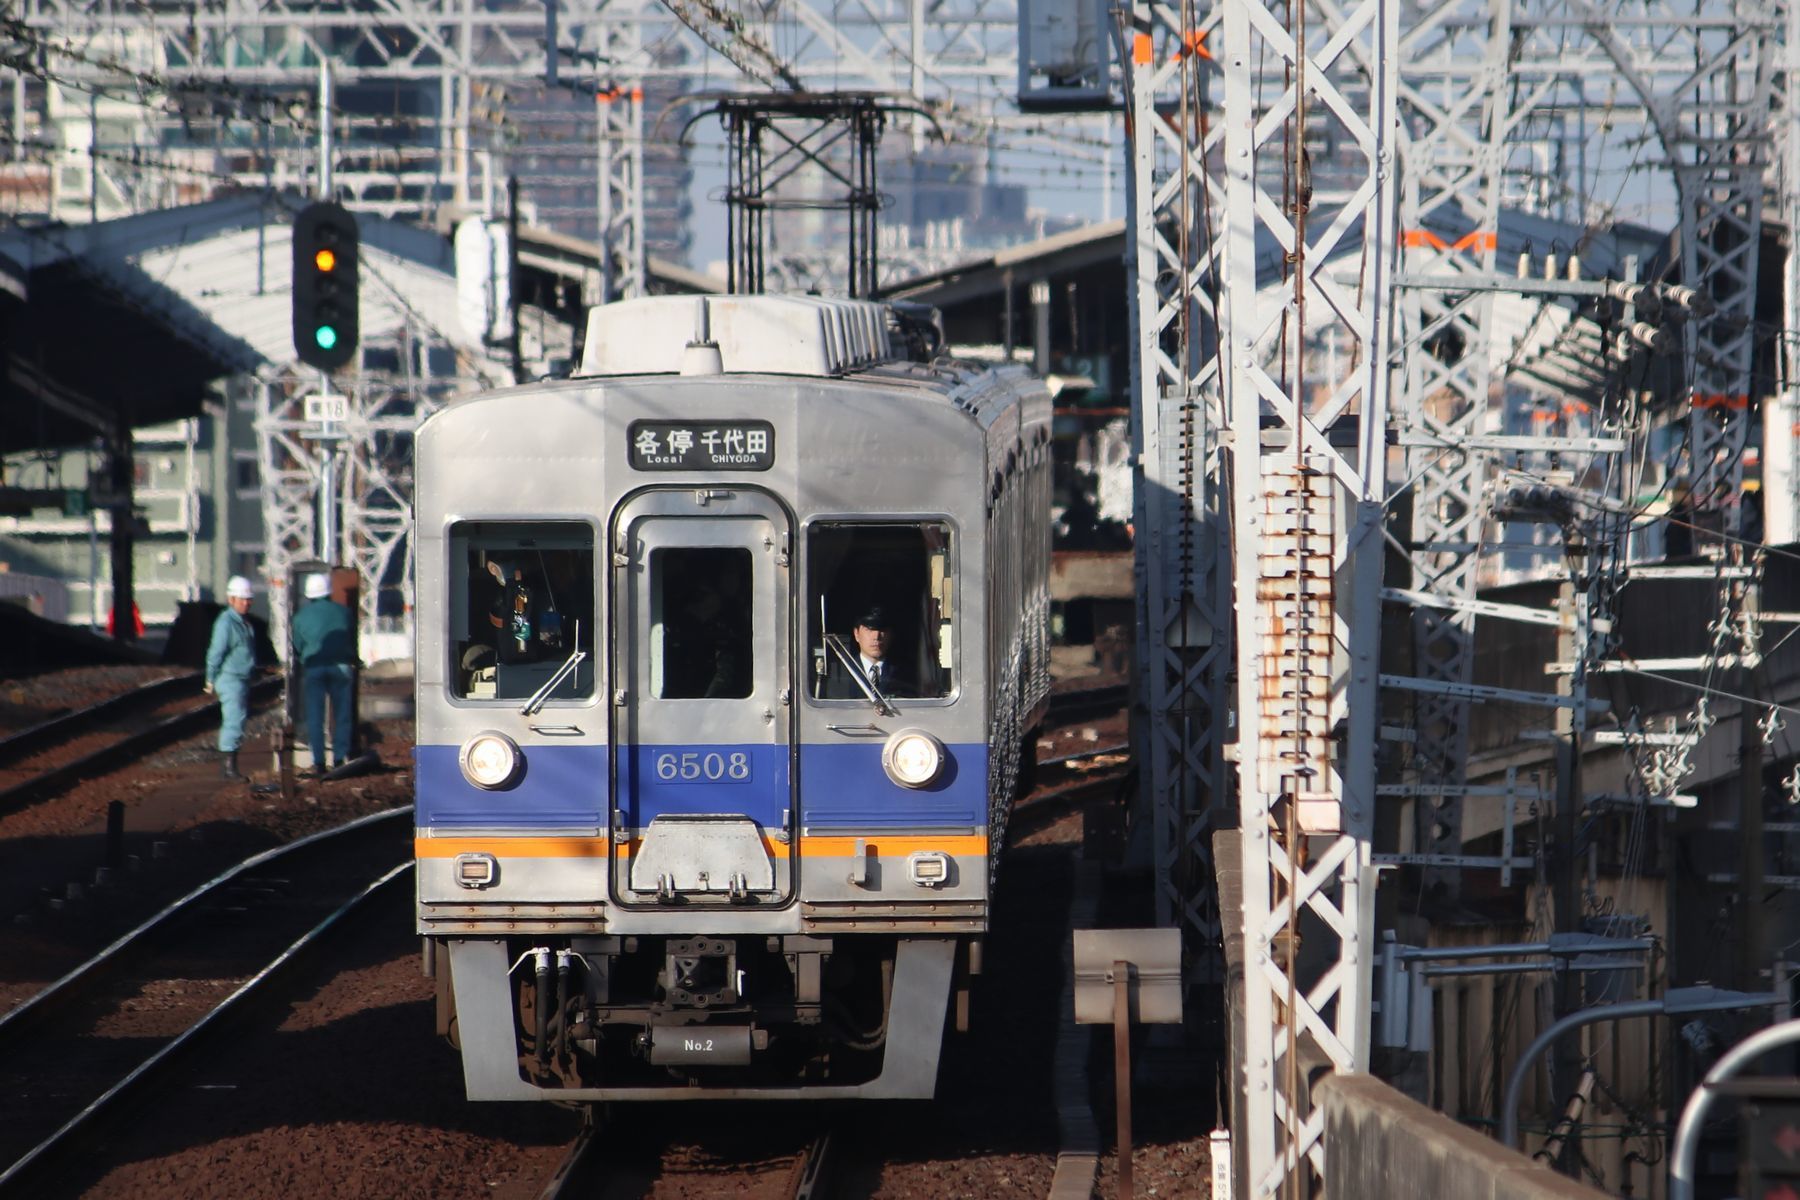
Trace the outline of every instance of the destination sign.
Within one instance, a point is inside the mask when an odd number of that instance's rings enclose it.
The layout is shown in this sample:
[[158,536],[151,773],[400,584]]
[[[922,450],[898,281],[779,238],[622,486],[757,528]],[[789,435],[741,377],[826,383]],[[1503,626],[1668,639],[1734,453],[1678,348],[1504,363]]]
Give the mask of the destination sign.
[[774,431],[770,422],[754,420],[718,422],[637,421],[629,426],[631,468],[643,471],[764,471],[774,465]]

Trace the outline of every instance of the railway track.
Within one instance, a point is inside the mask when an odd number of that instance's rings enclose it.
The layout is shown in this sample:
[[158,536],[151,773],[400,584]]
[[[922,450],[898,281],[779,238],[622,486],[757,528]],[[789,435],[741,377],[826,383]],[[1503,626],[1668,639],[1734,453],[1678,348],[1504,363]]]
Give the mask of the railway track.
[[833,1135],[828,1131],[820,1134],[800,1155],[794,1169],[793,1200],[821,1200],[828,1195],[828,1169],[832,1164],[830,1154]]
[[1055,691],[1050,694],[1045,720],[1048,727],[1066,725],[1116,713],[1125,707],[1128,699],[1126,683],[1118,682]]
[[609,1118],[596,1106],[587,1108],[581,1130],[557,1169],[538,1194],[540,1200],[642,1200],[667,1187],[684,1194],[726,1195],[754,1200],[825,1200],[842,1171],[841,1137],[830,1125],[797,1146],[789,1106],[780,1106],[781,1116],[763,1111],[729,1123],[729,1128],[695,1130],[693,1113],[685,1106],[652,1106]]
[[[165,746],[217,724],[219,709],[216,699],[202,693],[203,677],[197,673],[159,680],[94,705],[59,716],[0,740],[0,814],[13,812]],[[252,703],[263,700],[280,691],[279,678],[265,678],[251,685]]]
[[410,870],[410,809],[402,806],[256,855],[168,906],[0,1019],[0,1164],[0,1193],[24,1195],[51,1175],[76,1142],[89,1146],[95,1128],[114,1116],[127,1100],[146,1098],[170,1071],[215,1050],[228,1019],[271,997],[296,962],[323,951],[347,917]]

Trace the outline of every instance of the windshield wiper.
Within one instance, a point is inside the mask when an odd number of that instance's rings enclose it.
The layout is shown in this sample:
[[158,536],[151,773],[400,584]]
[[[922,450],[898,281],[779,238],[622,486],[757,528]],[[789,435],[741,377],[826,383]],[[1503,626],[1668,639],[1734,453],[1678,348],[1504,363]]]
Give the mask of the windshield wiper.
[[579,621],[573,623],[573,640],[577,647],[552,676],[527,701],[520,711],[522,715],[531,716],[540,710],[551,694],[587,657],[587,652],[579,647]]
[[863,671],[857,658],[851,654],[843,640],[842,635],[828,633],[824,635],[826,646],[835,654],[850,673],[853,680],[876,706],[881,715],[892,717],[900,715]]

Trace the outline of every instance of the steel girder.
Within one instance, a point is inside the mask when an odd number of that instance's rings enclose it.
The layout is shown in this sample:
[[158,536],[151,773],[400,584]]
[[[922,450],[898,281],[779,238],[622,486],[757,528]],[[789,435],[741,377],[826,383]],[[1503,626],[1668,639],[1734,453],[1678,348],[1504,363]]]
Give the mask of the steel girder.
[[[78,0],[24,0],[11,14],[36,33],[72,50],[55,68],[72,81],[119,84],[157,107],[197,98],[224,104],[312,86],[320,61],[331,60],[340,85],[405,80],[437,83],[442,91],[437,110],[403,118],[420,130],[419,143],[459,160],[466,187],[471,128],[468,81],[533,85],[545,78],[544,9],[536,0],[392,0],[351,10],[300,0],[227,0],[169,15],[148,6],[96,6]],[[1017,84],[1017,0],[945,0],[927,7],[923,0],[788,0],[771,4],[713,1],[687,14],[697,22],[724,23],[769,50],[768,80],[791,78],[814,90],[855,90],[908,95],[936,111],[952,133],[974,138],[998,124],[1061,156],[1097,160],[1108,147],[1069,137],[1068,121],[1022,116],[1001,106]],[[566,57],[599,65],[616,78],[673,79],[716,88],[720,82],[718,53],[662,5],[635,0],[559,0],[557,23]],[[618,58],[620,27],[628,26],[632,47],[627,58]]]
[[[498,81],[544,79],[544,8],[534,0],[496,5],[477,0],[389,0],[352,10],[303,0],[227,0],[167,13],[150,6],[98,6],[79,0],[24,0],[11,14],[30,26],[99,55],[132,58],[141,69],[182,79],[224,80],[236,85],[306,85],[324,58],[335,62],[341,83],[383,79],[436,79],[447,73]],[[829,76],[838,88],[908,92],[923,98],[1005,90],[1017,84],[1015,0],[950,0],[927,7],[918,0],[825,0],[817,5],[779,1],[773,4],[710,3],[708,11],[763,38],[811,88]],[[652,74],[717,82],[717,63],[705,61],[711,51],[662,6],[608,4],[605,0],[561,0],[557,15],[565,46],[590,55],[605,52],[605,26],[622,22],[641,25],[644,43],[660,46]],[[666,50],[684,46],[688,62]],[[117,73],[76,71],[89,79]]]
[[1219,153],[1224,129],[1206,125],[1206,72],[1217,73],[1206,47],[1217,31],[1218,10],[1201,23],[1193,6],[1140,2],[1133,7],[1126,45],[1121,48],[1130,108],[1127,190],[1133,240],[1127,264],[1134,282],[1131,312],[1132,431],[1134,472],[1137,703],[1133,734],[1139,765],[1139,818],[1149,821],[1157,923],[1181,926],[1200,951],[1194,961],[1204,975],[1216,964],[1220,932],[1209,836],[1226,796],[1222,743],[1227,711],[1225,684],[1231,638],[1220,431],[1215,300],[1222,244],[1215,211],[1221,192],[1208,178],[1208,158]]
[[[1704,20],[1671,14],[1658,24],[1639,26],[1617,20],[1617,9],[1569,0],[1574,11],[1588,20],[1590,35],[1636,91],[1671,163],[1680,207],[1682,280],[1713,300],[1713,312],[1688,321],[1683,332],[1688,371],[1689,470],[1695,509],[1716,514],[1725,532],[1735,534],[1742,528],[1744,457],[1757,409],[1751,377],[1757,339],[1755,304],[1766,172],[1774,151],[1773,87],[1786,16],[1775,4],[1736,0]],[[1665,74],[1655,69],[1670,62],[1685,62],[1685,70]]]
[[[596,91],[598,151],[599,242],[604,249],[601,303],[641,296],[647,292],[647,268],[644,226],[644,91],[641,79],[634,78],[625,83]],[[629,18],[630,9],[641,10],[643,0],[618,0],[620,19],[605,26],[602,61],[635,65],[642,61],[641,20]]]
[[[1268,5],[1262,0],[1222,0],[1225,249],[1221,331],[1231,483],[1239,729],[1238,777],[1244,928],[1244,1130],[1251,1197],[1268,1196],[1323,1166],[1323,1112],[1305,1109],[1301,1044],[1310,1041],[1337,1070],[1368,1067],[1374,873],[1372,866],[1380,599],[1398,202],[1399,0]],[[1328,145],[1345,202],[1310,218],[1312,158],[1297,149]],[[1258,288],[1258,242],[1273,246],[1283,262],[1281,288]]]
[[[1442,276],[1494,272],[1506,135],[1519,114],[1509,112],[1506,79],[1512,40],[1510,0],[1490,0],[1481,6],[1450,0],[1413,16],[1400,43],[1401,156],[1406,182],[1402,202],[1402,242],[1408,271]],[[1455,600],[1473,601],[1486,513],[1482,498],[1490,457],[1472,447],[1471,439],[1486,430],[1493,379],[1490,339],[1493,292],[1407,288],[1399,306],[1403,370],[1398,409],[1405,427],[1434,435],[1443,445],[1416,447],[1408,456],[1408,478],[1415,480],[1411,560],[1415,589]],[[1423,854],[1458,855],[1462,847],[1462,796],[1468,746],[1469,701],[1452,690],[1416,693],[1414,772],[1424,791],[1417,803],[1415,846]],[[1473,677],[1475,615],[1467,607],[1414,607],[1414,673],[1425,680],[1467,685]],[[1439,70],[1448,62],[1479,63],[1478,73],[1445,87]],[[1458,871],[1428,867],[1426,881],[1456,891]]]
[[[495,381],[463,376],[431,377],[432,350],[446,348],[434,330],[420,321],[396,333],[391,346],[405,367],[397,374],[361,374],[348,384],[348,416],[330,441],[319,440],[320,425],[305,420],[304,398],[319,391],[319,374],[299,366],[267,370],[251,380],[256,400],[255,424],[262,495],[266,578],[277,587],[289,577],[292,562],[317,558],[317,496],[328,456],[335,456],[340,544],[329,560],[356,567],[364,582],[358,623],[366,646],[377,629],[378,592],[395,586],[401,590],[406,633],[414,610],[413,563],[409,541],[412,495],[412,439],[420,421],[456,395]],[[286,645],[285,606],[272,606],[273,636],[277,645]]]
[[1795,106],[1800,103],[1800,4],[1789,3],[1783,8],[1783,38],[1772,119],[1776,132],[1778,171],[1770,198],[1778,222],[1787,232],[1783,293],[1783,335],[1774,358],[1779,377],[1771,391],[1775,397],[1773,411],[1764,413],[1764,488],[1765,541],[1774,546],[1800,540],[1800,113]]
[[[572,145],[555,115],[509,119],[505,89],[539,87],[546,74],[544,9],[536,0],[391,0],[349,11],[304,0],[223,0],[172,18],[147,6],[97,8],[80,0],[25,0],[15,16],[32,34],[61,48],[51,62],[58,76],[142,104],[156,130],[143,143],[180,162],[148,162],[137,152],[108,165],[110,185],[131,192],[130,176],[182,168],[195,179],[303,188],[312,171],[317,114],[307,108],[319,61],[331,60],[341,90],[381,81],[417,83],[420,108],[402,115],[338,116],[337,188],[356,209],[425,220],[445,201],[468,206],[481,196],[484,163],[519,155],[530,162],[533,181],[555,190],[600,177],[601,238],[613,244],[608,296],[634,294],[643,276],[643,143],[646,119],[639,91],[646,80],[717,89],[723,53],[727,84],[742,87],[737,71],[768,85],[908,95],[932,115],[907,118],[915,154],[931,135],[981,145],[998,128],[1018,150],[1058,164],[1104,161],[1113,152],[1100,117],[1020,115],[1004,103],[1017,84],[1017,0],[779,0],[775,3],[685,0],[667,7],[642,0],[559,0],[556,23],[564,71],[601,79],[597,147],[587,152]],[[893,264],[923,269],[943,256],[897,249]],[[205,132],[195,149],[168,150],[170,130],[178,142],[197,129]],[[26,90],[14,87],[15,129],[25,126]],[[793,247],[797,275],[820,266],[803,248]]]

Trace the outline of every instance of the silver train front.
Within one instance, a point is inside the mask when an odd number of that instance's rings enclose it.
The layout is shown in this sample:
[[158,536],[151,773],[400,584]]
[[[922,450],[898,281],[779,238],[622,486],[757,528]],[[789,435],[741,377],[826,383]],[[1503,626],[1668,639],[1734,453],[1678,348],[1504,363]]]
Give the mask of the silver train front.
[[[930,1096],[946,1027],[966,1014],[1020,756],[1048,694],[1050,411],[1044,387],[1020,369],[902,361],[890,351],[889,312],[867,303],[719,297],[631,301],[595,310],[579,377],[461,399],[423,424],[416,443],[417,918],[439,981],[439,1027],[461,1048],[470,1098],[585,1100]],[[880,624],[885,687],[860,649]]]

